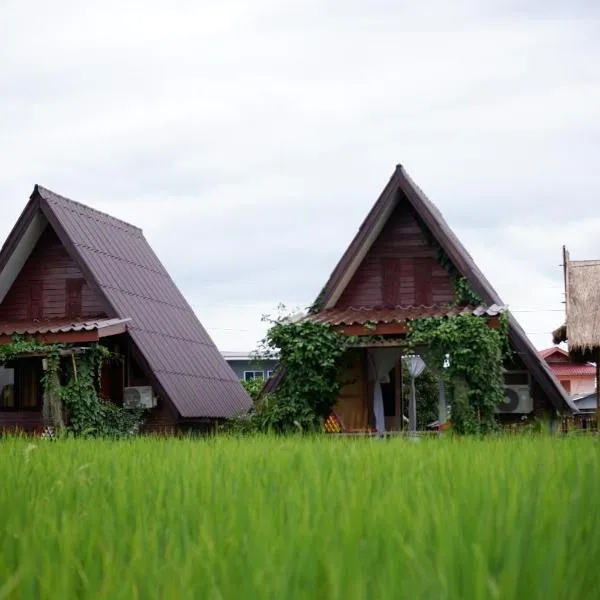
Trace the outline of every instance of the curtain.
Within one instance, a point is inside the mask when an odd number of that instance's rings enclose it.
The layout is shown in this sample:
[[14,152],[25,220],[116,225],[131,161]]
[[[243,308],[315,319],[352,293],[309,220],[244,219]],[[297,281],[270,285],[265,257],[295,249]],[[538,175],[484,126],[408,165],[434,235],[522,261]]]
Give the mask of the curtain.
[[381,384],[389,382],[389,373],[396,365],[400,359],[401,353],[401,348],[374,348],[368,350],[369,380],[374,382],[373,403],[373,409],[375,421],[375,428],[378,433],[385,433],[385,420],[383,398]]

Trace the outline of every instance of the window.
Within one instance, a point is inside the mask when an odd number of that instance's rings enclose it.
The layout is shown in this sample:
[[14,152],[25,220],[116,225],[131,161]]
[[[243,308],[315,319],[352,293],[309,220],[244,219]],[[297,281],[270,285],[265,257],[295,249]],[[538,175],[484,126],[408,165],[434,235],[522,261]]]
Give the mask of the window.
[[273,371],[272,370],[268,370],[267,372],[266,370],[266,375],[267,379],[272,377],[273,373]]
[[0,367],[0,410],[40,410],[42,403],[42,397],[43,393],[41,380],[43,375],[41,359],[18,359]]
[[244,371],[244,381],[248,381],[256,379],[264,379],[264,372],[262,371]]

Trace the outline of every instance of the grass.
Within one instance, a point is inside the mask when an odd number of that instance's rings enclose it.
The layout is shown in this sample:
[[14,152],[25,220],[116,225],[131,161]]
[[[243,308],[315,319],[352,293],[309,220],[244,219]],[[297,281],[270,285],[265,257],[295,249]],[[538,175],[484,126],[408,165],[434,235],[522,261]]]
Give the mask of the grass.
[[140,439],[127,442],[0,439],[0,519],[0,598],[212,599],[381,598],[484,599],[597,598],[600,557],[600,453],[597,439],[420,440],[343,440],[320,437],[316,439],[246,439],[180,440]]

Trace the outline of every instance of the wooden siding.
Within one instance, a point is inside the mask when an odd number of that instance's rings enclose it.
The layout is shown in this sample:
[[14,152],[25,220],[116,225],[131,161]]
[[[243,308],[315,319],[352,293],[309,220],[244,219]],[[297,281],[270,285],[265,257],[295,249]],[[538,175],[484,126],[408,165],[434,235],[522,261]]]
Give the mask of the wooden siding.
[[407,202],[401,202],[397,206],[350,281],[337,303],[335,307],[364,306],[404,306],[443,304],[453,301],[453,286],[450,277],[446,271],[437,261],[434,247],[429,244],[413,211]]
[[4,300],[0,307],[0,320],[7,321],[32,320],[105,316],[101,300],[87,284],[83,275],[75,262],[69,255],[52,228],[47,227]]

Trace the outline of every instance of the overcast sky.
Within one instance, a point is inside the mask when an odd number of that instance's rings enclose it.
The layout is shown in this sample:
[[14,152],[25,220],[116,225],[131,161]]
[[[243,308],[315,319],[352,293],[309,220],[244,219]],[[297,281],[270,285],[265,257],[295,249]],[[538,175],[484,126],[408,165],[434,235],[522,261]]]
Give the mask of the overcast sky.
[[221,350],[251,350],[265,331],[260,315],[273,312],[280,301],[292,308],[311,303],[399,162],[438,207],[539,348],[551,345],[550,331],[564,319],[561,247],[567,243],[573,259],[600,258],[600,4],[595,0],[419,0],[210,0],[134,1],[0,0],[0,199],[3,211],[0,234],[4,240],[36,183],[139,225]]

